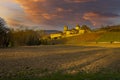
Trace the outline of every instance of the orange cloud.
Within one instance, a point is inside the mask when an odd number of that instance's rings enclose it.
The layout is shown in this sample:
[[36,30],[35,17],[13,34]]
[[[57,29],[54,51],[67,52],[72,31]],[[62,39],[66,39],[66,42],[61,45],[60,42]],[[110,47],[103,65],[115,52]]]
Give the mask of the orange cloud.
[[[45,2],[47,0],[33,0],[35,2]],[[31,0],[31,1],[32,1],[32,0]]]
[[53,18],[57,17],[57,15],[53,14],[44,13],[40,15],[43,15],[41,16],[48,20],[52,19]]
[[67,10],[63,8],[59,7],[51,7],[53,6],[51,5],[56,3],[52,3],[47,0],[26,0],[28,1],[22,0],[16,0],[17,4],[18,2],[24,10],[24,11],[29,18],[36,23],[45,24],[51,23],[50,24],[52,23],[48,21],[56,21],[60,22],[57,20],[61,20],[61,17],[62,19],[64,15],[62,14],[73,11],[71,9],[67,9]]
[[72,12],[74,10],[70,9],[66,10],[60,7],[59,7],[55,9],[57,10],[55,11],[60,12]]
[[[116,17],[116,15],[110,14],[114,11],[113,9],[117,9],[119,8],[115,8],[111,9],[111,6],[103,6],[104,1],[100,0],[59,0],[61,1],[57,0],[15,0],[19,5],[24,12],[25,13],[19,13],[20,16],[20,14],[24,17],[24,16],[27,17],[23,20],[25,18],[18,18],[20,19],[16,21],[23,23],[20,21],[27,21],[27,19],[32,21],[30,22],[37,25],[47,25],[55,27],[58,26],[62,26],[66,24],[74,25],[77,24],[87,24],[91,26],[97,26],[105,23],[109,23],[113,20],[112,19]],[[100,12],[106,12],[111,13],[109,14],[99,13]],[[98,11],[98,12],[94,12],[94,11]],[[12,16],[14,17],[17,15]],[[109,10],[110,9],[112,10]],[[16,12],[17,14],[17,11]]]
[[32,21],[39,23],[37,22],[41,23],[44,22],[45,19],[50,20],[48,19],[53,19],[51,18],[55,16],[53,15],[48,14],[50,13],[45,13],[47,12],[46,9],[47,6],[45,5],[47,5],[46,0],[26,0],[28,1],[22,0],[16,0],[17,2],[18,3],[19,3],[24,10],[27,16],[28,15],[29,16],[31,20],[34,20]]
[[100,23],[98,22],[100,21],[96,21],[99,19],[100,15],[92,12],[88,12],[90,13],[85,13],[83,17],[83,19],[88,20],[95,26]]

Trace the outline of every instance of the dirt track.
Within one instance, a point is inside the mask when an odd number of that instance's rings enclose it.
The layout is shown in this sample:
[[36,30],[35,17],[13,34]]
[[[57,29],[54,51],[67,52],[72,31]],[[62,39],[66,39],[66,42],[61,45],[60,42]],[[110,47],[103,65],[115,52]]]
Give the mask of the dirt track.
[[[98,71],[103,68],[109,69],[113,71],[120,71],[120,48],[114,48],[96,47],[88,46],[90,47],[78,46],[41,46],[37,47],[23,47],[4,49],[0,49],[0,76],[5,75],[9,73],[16,73],[20,71],[28,71],[35,70],[33,71],[41,70],[42,72],[49,71],[64,70],[62,71],[73,73],[77,72],[81,70],[90,71]],[[36,73],[37,75],[37,72]]]

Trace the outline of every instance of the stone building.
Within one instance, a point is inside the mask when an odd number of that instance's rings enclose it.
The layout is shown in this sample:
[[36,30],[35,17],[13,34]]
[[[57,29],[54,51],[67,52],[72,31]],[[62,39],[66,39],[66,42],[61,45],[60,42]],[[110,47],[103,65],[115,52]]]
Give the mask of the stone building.
[[57,39],[61,38],[74,36],[79,35],[86,33],[86,30],[82,29],[81,28],[78,24],[76,27],[72,29],[68,29],[68,26],[64,26],[64,29],[62,33],[58,33],[50,34],[50,38],[53,39]]
[[62,33],[53,33],[55,34],[50,34],[50,38],[53,39],[58,39],[62,38]]

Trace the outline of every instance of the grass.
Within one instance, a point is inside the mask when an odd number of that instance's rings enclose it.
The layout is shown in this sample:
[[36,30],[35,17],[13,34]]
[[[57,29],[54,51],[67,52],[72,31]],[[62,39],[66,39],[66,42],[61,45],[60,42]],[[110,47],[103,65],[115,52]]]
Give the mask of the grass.
[[99,42],[108,42],[115,41],[120,42],[120,32],[108,32],[106,33],[97,40]]
[[105,73],[98,73],[100,72],[96,73],[85,73],[85,72],[74,74],[65,74],[58,72],[57,73],[49,74],[51,75],[46,75],[41,77],[37,77],[28,75],[19,75],[11,78],[11,77],[0,79],[1,80],[119,80],[120,78],[120,73],[107,73],[109,72]]
[[98,32],[100,33],[96,32],[91,32],[93,33],[88,33],[80,35],[69,37],[56,40],[52,40],[51,42],[57,44],[78,44],[86,42],[96,42],[97,39],[101,37],[104,33]]
[[111,43],[116,42],[120,42],[120,32],[91,32],[93,33],[88,33],[81,35],[69,37],[56,40],[52,40],[51,43],[58,44],[75,44],[88,43],[86,44],[93,42],[97,43],[98,42],[107,42]]

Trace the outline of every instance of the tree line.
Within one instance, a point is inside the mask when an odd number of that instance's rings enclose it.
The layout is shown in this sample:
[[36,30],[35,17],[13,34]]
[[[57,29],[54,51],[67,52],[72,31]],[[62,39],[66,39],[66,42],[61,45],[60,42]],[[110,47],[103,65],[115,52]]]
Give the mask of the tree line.
[[[1,48],[4,47],[20,46],[29,46],[36,45],[47,44],[47,40],[42,38],[44,37],[42,36],[45,36],[46,35],[43,30],[36,30],[38,31],[28,29],[24,30],[12,30],[8,28],[6,22],[5,23],[4,19],[0,18],[0,46]],[[48,35],[47,38],[49,38]]]

